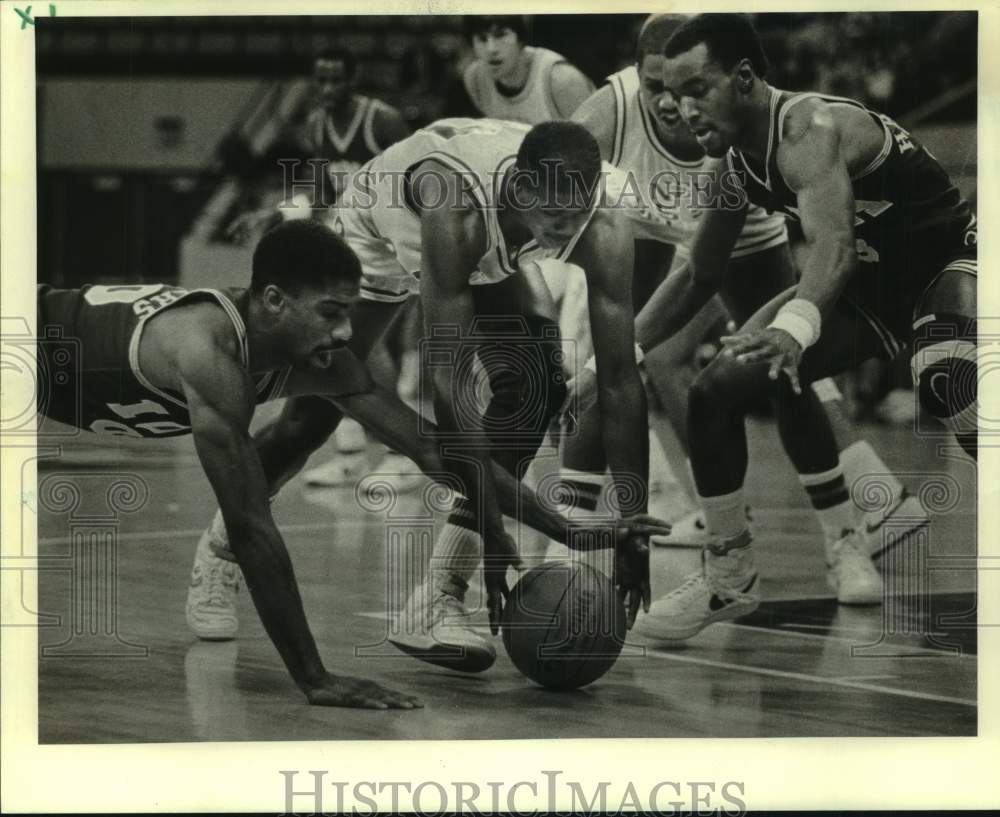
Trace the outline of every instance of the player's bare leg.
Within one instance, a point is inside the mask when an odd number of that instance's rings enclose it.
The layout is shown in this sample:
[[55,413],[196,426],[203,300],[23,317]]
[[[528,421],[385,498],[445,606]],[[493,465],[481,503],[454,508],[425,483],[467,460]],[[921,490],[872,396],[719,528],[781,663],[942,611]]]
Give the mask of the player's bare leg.
[[[842,603],[873,603],[881,601],[882,583],[856,530],[857,519],[839,463],[836,441],[817,396],[807,387],[797,396],[784,375],[775,382],[768,377],[768,365],[743,363],[722,353],[696,378],[689,395],[689,433],[693,469],[712,541],[703,552],[703,569],[687,578],[679,588],[653,604],[649,614],[637,620],[636,632],[658,639],[685,639],[712,623],[748,614],[759,605],[758,575],[745,510],[743,486],[748,463],[745,418],[750,405],[764,394],[775,400],[781,440],[810,497],[824,535],[830,582]],[[857,359],[876,355],[880,348],[874,332],[848,308],[837,305],[824,324],[824,336],[806,352],[799,373],[804,384],[848,368]],[[766,326],[790,293],[785,293],[760,310],[747,324],[748,328]]]
[[[484,414],[484,424],[491,439],[493,461],[521,481],[563,399],[559,362],[560,339],[551,296],[539,272],[525,270],[495,285],[473,287],[480,332],[489,338],[479,345],[477,355],[489,380],[492,396]],[[466,592],[481,565],[482,545],[473,503],[460,496],[433,548],[427,581],[417,586],[401,614],[392,643],[409,654],[426,661],[464,671],[483,671],[493,664],[496,653],[491,640],[474,628],[465,605]]]

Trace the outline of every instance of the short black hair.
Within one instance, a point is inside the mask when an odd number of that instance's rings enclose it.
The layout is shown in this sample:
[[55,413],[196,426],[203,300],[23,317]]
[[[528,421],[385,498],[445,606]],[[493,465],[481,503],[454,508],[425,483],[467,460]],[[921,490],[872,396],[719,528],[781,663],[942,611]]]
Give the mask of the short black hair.
[[682,22],[687,19],[687,15],[675,14],[654,14],[646,18],[639,31],[637,38],[635,60],[637,65],[640,66],[647,55],[662,55],[668,40]]
[[463,19],[463,29],[466,37],[471,41],[475,36],[484,34],[495,28],[507,28],[514,32],[522,44],[528,41],[528,21],[526,17],[518,15],[466,15]]
[[766,76],[769,64],[759,37],[749,17],[743,14],[723,13],[704,13],[693,16],[682,23],[668,40],[663,53],[670,59],[693,48],[704,42],[712,58],[720,64],[728,72],[742,59],[747,58],[758,77]]
[[252,265],[251,291],[258,295],[269,285],[274,285],[289,293],[296,294],[310,288],[321,286],[331,280],[360,281],[361,265],[356,255],[346,242],[331,229],[320,222],[306,219],[284,222],[271,229],[261,238],[254,251]]
[[353,79],[356,73],[357,64],[355,56],[349,50],[341,48],[327,48],[315,53],[312,64],[314,69],[317,62],[321,61],[342,62],[344,66],[348,79]]
[[588,130],[579,124],[567,121],[547,121],[534,126],[525,136],[519,148],[516,159],[516,171],[531,174],[547,192],[545,206],[573,199],[580,191],[590,198],[598,188],[602,165],[600,150],[596,140]]

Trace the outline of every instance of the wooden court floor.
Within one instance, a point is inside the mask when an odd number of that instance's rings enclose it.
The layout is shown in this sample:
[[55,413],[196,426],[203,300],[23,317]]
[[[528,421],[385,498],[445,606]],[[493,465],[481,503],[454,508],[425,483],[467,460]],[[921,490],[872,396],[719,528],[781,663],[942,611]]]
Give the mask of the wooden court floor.
[[[310,621],[328,670],[374,678],[422,697],[424,710],[385,712],[310,707],[295,688],[263,631],[244,588],[240,594],[241,633],[237,641],[201,643],[188,632],[183,612],[194,543],[216,507],[188,439],[134,448],[96,448],[92,441],[59,441],[62,456],[39,460],[39,570],[23,577],[39,583],[39,740],[44,743],[87,743],[264,740],[630,737],[886,736],[975,735],[977,729],[975,560],[975,467],[958,457],[940,458],[931,440],[911,438],[910,432],[871,427],[865,432],[913,490],[926,485],[925,498],[935,509],[929,529],[902,542],[882,564],[890,594],[882,607],[853,608],[837,605],[826,585],[819,531],[769,422],[755,420],[750,427],[751,455],[748,496],[753,508],[765,603],[747,620],[714,626],[679,646],[665,648],[632,636],[615,667],[594,685],[568,694],[543,691],[518,673],[497,641],[498,661],[488,672],[473,677],[433,667],[401,655],[385,642],[388,615],[423,569],[423,556],[441,519],[427,511],[420,492],[402,497],[392,508],[369,497],[359,501],[353,490],[309,490],[296,480],[274,502],[275,515],[286,536]],[[677,586],[699,561],[696,551],[657,549],[653,554],[654,598]],[[519,531],[526,554],[538,554],[545,544],[531,531]]]

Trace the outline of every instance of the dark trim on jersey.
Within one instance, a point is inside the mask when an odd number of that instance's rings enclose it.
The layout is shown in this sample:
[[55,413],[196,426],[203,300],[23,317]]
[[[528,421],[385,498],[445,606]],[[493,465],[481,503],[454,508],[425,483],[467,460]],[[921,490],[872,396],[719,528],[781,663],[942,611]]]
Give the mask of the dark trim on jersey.
[[845,292],[840,295],[847,303],[851,305],[873,330],[889,356],[890,360],[895,359],[905,346],[877,316]]
[[373,287],[363,283],[359,286],[362,292],[368,292],[383,297],[391,298],[401,302],[407,300],[409,296],[409,292],[400,293],[395,291],[387,290]]
[[759,176],[751,167],[743,152],[731,147],[729,151],[739,157],[741,163],[746,171],[756,182],[769,191],[774,192],[770,184],[770,171],[771,159],[776,148],[775,131],[776,121],[781,92],[772,88],[769,103],[769,130],[767,147],[764,159],[764,180]]
[[555,115],[554,118],[559,119],[567,118],[568,114],[564,114],[560,109],[553,90],[552,75],[555,67],[560,64],[568,64],[568,60],[562,59],[551,62],[546,66],[543,81],[544,88],[543,97],[549,110]]
[[615,129],[610,163],[617,167],[621,160],[624,149],[624,135],[626,131],[627,107],[623,81],[619,73],[611,76],[611,84],[615,105]]

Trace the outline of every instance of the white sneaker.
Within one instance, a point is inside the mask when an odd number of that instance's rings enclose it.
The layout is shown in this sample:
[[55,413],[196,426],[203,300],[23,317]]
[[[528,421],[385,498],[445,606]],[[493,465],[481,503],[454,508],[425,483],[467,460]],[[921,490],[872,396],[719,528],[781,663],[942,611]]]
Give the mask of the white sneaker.
[[366,451],[348,453],[339,453],[332,459],[326,463],[304,472],[303,477],[307,485],[315,487],[339,487],[354,486],[356,482],[371,470],[369,459]]
[[871,513],[865,515],[864,539],[869,555],[873,558],[879,557],[894,547],[907,535],[928,525],[930,521],[929,517],[916,496],[910,495],[904,487],[897,503],[883,514]]
[[235,563],[216,556],[209,545],[213,542],[226,549],[229,545],[224,539],[220,539],[213,525],[203,533],[198,543],[191,574],[186,606],[186,620],[191,631],[201,640],[231,640],[236,636],[238,629],[238,618],[236,600],[241,578],[239,566]]
[[[672,525],[670,533],[653,535],[649,538],[653,546],[662,547],[703,548],[708,546],[713,540],[707,529],[704,513],[701,509],[696,509]],[[748,506],[746,512],[747,522],[751,520]]]
[[491,642],[473,629],[471,618],[462,601],[450,594],[440,591],[430,591],[426,584],[417,588],[395,620],[389,642],[405,653],[428,663],[465,672],[482,672],[491,667],[496,658],[496,650]]
[[881,604],[883,597],[883,585],[881,577],[871,560],[865,541],[859,532],[851,531],[831,546],[828,552],[828,567],[827,580],[831,588],[836,591],[838,603],[857,605]]
[[712,623],[733,619],[754,612],[760,603],[757,573],[750,545],[729,550],[725,555],[717,555],[707,550],[703,552],[702,570],[687,577],[680,587],[653,603],[648,613],[637,618],[633,632],[657,640],[683,640],[693,636]]

